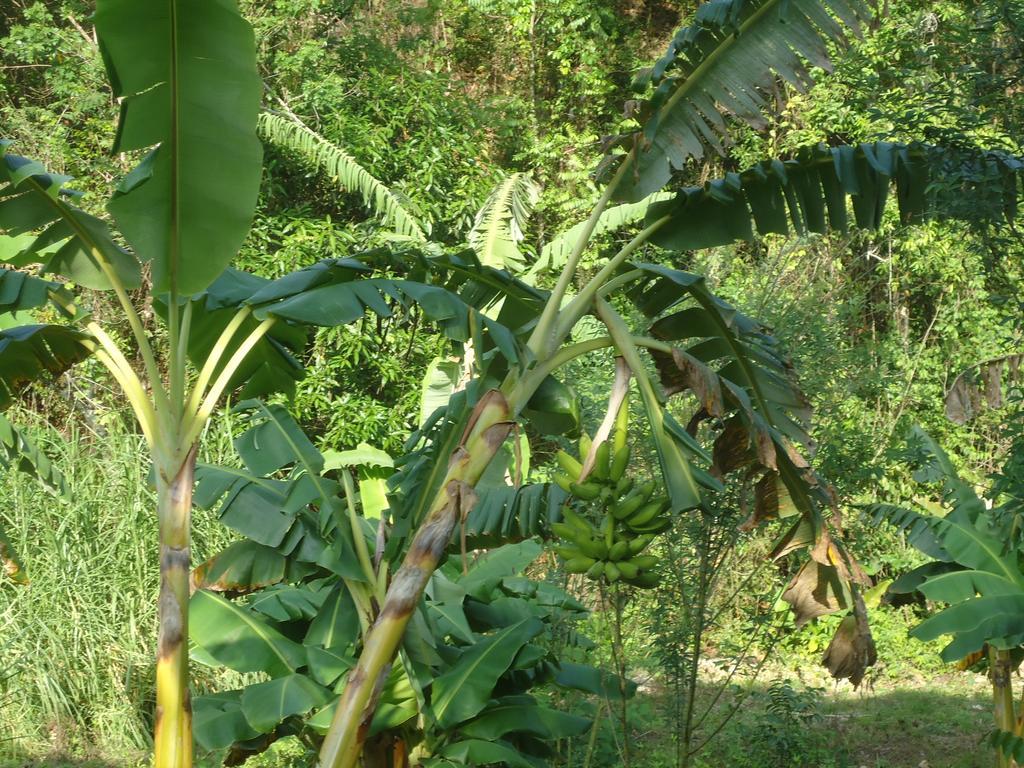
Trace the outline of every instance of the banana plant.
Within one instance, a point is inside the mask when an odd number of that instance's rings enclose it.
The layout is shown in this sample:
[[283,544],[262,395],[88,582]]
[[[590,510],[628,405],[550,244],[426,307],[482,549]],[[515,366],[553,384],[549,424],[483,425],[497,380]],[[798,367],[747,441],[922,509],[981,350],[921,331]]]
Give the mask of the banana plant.
[[[240,390],[245,395],[288,390],[302,374],[298,361],[309,326],[349,323],[369,311],[388,316],[398,306],[413,306],[455,339],[477,338],[481,351],[519,356],[516,336],[438,283],[455,285],[468,295],[490,295],[501,282],[423,260],[411,264],[426,281],[375,277],[367,260],[329,259],[273,282],[234,270],[229,265],[248,233],[259,189],[262,151],[256,131],[261,90],[252,30],[232,0],[178,0],[141,4],[124,0],[99,0],[95,20],[100,47],[121,112],[114,150],[139,160],[113,192],[107,206],[121,237],[115,236],[107,222],[79,208],[68,177],[48,173],[40,164],[11,153],[9,141],[0,145],[0,231],[6,268],[0,270],[0,313],[20,313],[50,305],[60,322],[31,324],[0,330],[0,410],[8,408],[28,382],[60,373],[91,355],[100,360],[120,387],[152,454],[159,520],[161,589],[159,594],[154,753],[159,768],[186,768],[193,763],[187,650],[191,512],[195,460],[201,435],[223,396]],[[120,346],[82,300],[83,289],[112,292],[130,332],[131,348]],[[162,335],[149,332],[129,293],[143,286],[143,266],[151,277],[152,302],[165,325]]]
[[[196,698],[196,744],[233,762],[262,750],[282,735],[296,735],[307,744],[316,742],[330,724],[338,698],[374,616],[374,601],[382,600],[387,578],[405,553],[393,543],[401,528],[403,509],[385,496],[419,472],[416,459],[432,453],[431,439],[412,446],[399,461],[366,445],[347,451],[318,451],[284,408],[251,401],[236,407],[248,420],[235,442],[243,468],[199,466],[196,500],[245,537],[194,570],[191,635],[200,661],[242,672],[265,672],[267,681]],[[504,483],[505,471],[516,461],[510,453],[491,468],[464,526],[466,535],[449,548],[449,561],[435,572],[382,691],[381,704],[368,730],[367,763],[439,766],[501,762],[534,768],[542,764],[555,739],[576,737],[589,728],[589,720],[543,706],[531,692],[546,684],[613,699],[620,687],[614,677],[590,667],[561,661],[556,649],[590,644],[573,626],[586,612],[582,605],[554,585],[517,576],[542,550],[530,536],[547,531],[546,510],[558,510],[566,495],[554,485],[526,483],[517,489]],[[448,431],[441,417],[428,433]],[[636,685],[624,683],[625,695],[632,695]]]
[[920,592],[927,600],[946,605],[910,631],[911,636],[925,642],[949,635],[952,639],[941,651],[942,660],[965,667],[986,663],[992,687],[995,728],[988,741],[996,750],[996,768],[1009,768],[1024,761],[1024,725],[1015,702],[1012,677],[1024,658],[1024,571],[1021,567],[1022,541],[1018,497],[1010,491],[1020,486],[1020,453],[1024,446],[1018,438],[1002,472],[983,499],[971,484],[962,479],[941,447],[918,427],[910,435],[911,454],[916,468],[914,476],[919,482],[939,483],[945,515],[879,504],[866,508],[876,522],[886,521],[906,532],[908,541],[932,560],[899,577],[888,589],[895,594]]

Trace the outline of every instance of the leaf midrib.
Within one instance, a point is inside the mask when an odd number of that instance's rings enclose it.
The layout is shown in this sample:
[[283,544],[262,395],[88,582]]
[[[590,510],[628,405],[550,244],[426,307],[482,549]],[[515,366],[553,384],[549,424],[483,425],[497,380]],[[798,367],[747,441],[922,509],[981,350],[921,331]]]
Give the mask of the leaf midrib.
[[[282,654],[271,640],[271,635],[244,611],[225,600],[222,602],[214,596],[209,595],[204,589],[196,594],[206,595],[214,599],[214,605],[219,606],[222,610],[227,609],[228,613],[233,613],[241,619],[265,644],[290,672],[295,672],[296,668],[292,666],[288,659]],[[280,637],[287,642],[291,642],[282,636]]]
[[704,76],[737,42],[751,27],[760,22],[761,18],[770,10],[779,4],[782,0],[768,0],[745,21],[740,24],[739,29],[727,35],[721,42],[690,74],[668,100],[662,109],[664,113],[671,112],[679,101],[683,98],[692,90],[699,87]]
[[526,619],[511,626],[501,634],[495,637],[491,644],[469,665],[457,679],[457,684],[453,684],[442,696],[440,701],[434,706],[439,722],[443,719],[445,713],[451,705],[457,692],[464,687],[465,683],[499,644],[503,640],[530,620]]

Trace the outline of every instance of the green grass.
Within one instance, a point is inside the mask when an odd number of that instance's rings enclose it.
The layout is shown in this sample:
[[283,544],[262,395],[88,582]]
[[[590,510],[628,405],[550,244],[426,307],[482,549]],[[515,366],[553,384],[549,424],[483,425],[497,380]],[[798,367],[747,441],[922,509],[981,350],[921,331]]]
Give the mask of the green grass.
[[[52,497],[27,477],[12,472],[0,476],[0,518],[32,581],[26,588],[0,583],[0,669],[4,670],[0,684],[0,760],[3,764],[32,765],[28,758],[70,755],[99,762],[78,764],[98,767],[108,759],[121,766],[142,761],[150,743],[154,654],[156,636],[155,603],[159,582],[157,568],[157,531],[154,497],[145,481],[150,468],[146,449],[140,437],[114,429],[103,436],[33,430],[34,436],[65,473],[73,495],[69,501]],[[194,557],[197,562],[227,542],[228,531],[201,513],[195,518]]]
[[[815,713],[819,718],[799,728],[794,740],[800,745],[788,762],[775,762],[780,754],[762,724],[773,717],[766,712],[764,692],[769,678],[780,675],[792,679],[797,690],[805,689],[793,671],[775,667],[760,683],[743,685],[722,697],[719,706],[726,709],[744,697],[738,712],[696,760],[695,768],[773,768],[784,765],[793,768],[989,768],[995,764],[993,754],[980,741],[992,727],[991,704],[987,681],[979,675],[954,673],[921,680],[909,676],[901,680],[883,679],[872,689],[853,690],[847,682],[837,686],[817,669],[801,669],[800,676],[821,693]],[[636,768],[670,768],[674,767],[670,723],[663,715],[669,704],[663,692],[653,691],[635,701],[636,752],[646,757],[636,762]],[[710,685],[705,681],[700,695],[706,698]],[[716,716],[708,718],[708,724],[719,722]]]

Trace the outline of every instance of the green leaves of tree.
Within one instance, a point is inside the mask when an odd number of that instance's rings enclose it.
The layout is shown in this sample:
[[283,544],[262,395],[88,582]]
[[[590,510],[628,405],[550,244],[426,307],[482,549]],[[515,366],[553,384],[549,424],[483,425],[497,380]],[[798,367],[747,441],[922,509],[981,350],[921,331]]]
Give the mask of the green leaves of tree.
[[61,286],[56,283],[38,278],[19,271],[0,268],[0,314],[17,312],[36,308],[46,305],[49,301],[51,292],[61,291]]
[[330,700],[330,692],[303,675],[293,674],[246,687],[241,697],[241,707],[249,724],[259,732],[268,732],[289,716],[306,714]]
[[871,507],[876,519],[885,518],[910,531],[909,541],[917,548],[944,561],[922,571],[923,579],[913,579],[903,590],[916,586],[928,599],[950,604],[911,630],[912,636],[926,641],[951,634],[954,639],[942,650],[942,658],[948,662],[956,661],[988,644],[1000,649],[1010,649],[1024,644],[1024,578],[1019,559],[1020,539],[1014,524],[1003,516],[999,507],[987,507],[978,497],[971,486],[959,477],[945,453],[919,429],[915,429],[912,442],[919,452],[918,479],[941,480],[950,512],[944,517],[920,514],[910,510],[881,506]]
[[492,268],[505,269],[512,273],[521,272],[527,265],[518,245],[524,238],[524,229],[539,196],[539,190],[528,174],[518,172],[509,175],[496,186],[478,212],[468,238],[481,263]]
[[365,206],[381,217],[399,234],[417,242],[425,242],[427,229],[408,207],[408,203],[369,172],[344,150],[332,144],[301,122],[265,112],[259,115],[259,133],[264,139],[285,150],[295,153],[308,163],[327,173],[333,181],[342,188],[359,194]]
[[255,131],[261,91],[252,29],[240,15],[234,0],[160,0],[140,4],[131,0],[99,0],[95,18],[98,37],[114,93],[121,101],[121,117],[114,151],[151,150],[124,180],[108,206],[123,233],[141,258],[152,261],[154,288],[157,292],[172,290],[186,295],[201,291],[228,266],[249,230],[259,188],[262,150]]
[[0,331],[0,412],[9,407],[20,390],[44,374],[59,375],[76,363],[88,357],[91,352],[82,344],[90,337],[67,327],[52,325],[29,325]]
[[189,613],[190,637],[212,657],[226,666],[240,672],[264,671],[276,676],[289,674],[306,663],[306,656],[302,646],[287,638],[250,610],[236,605],[210,592],[198,591],[191,598]]

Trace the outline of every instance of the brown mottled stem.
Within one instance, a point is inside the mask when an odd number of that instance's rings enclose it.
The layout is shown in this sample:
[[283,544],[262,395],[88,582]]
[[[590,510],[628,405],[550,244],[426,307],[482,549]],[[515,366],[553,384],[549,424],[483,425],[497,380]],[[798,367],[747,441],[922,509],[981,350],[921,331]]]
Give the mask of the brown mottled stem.
[[194,448],[176,468],[171,461],[170,467],[158,465],[157,474],[161,585],[159,599],[159,623],[154,750],[154,768],[192,768],[192,735],[188,667],[188,610],[190,559],[190,513],[194,475],[195,452]]
[[428,582],[450,541],[455,527],[474,501],[472,489],[511,431],[512,425],[509,403],[501,392],[492,389],[481,399],[474,410],[459,448],[453,453],[443,485],[413,540],[401,567],[396,573],[388,590],[379,616],[367,636],[358,663],[351,673],[320,752],[319,764],[321,768],[353,768],[357,765],[380,694],[408,622]]

